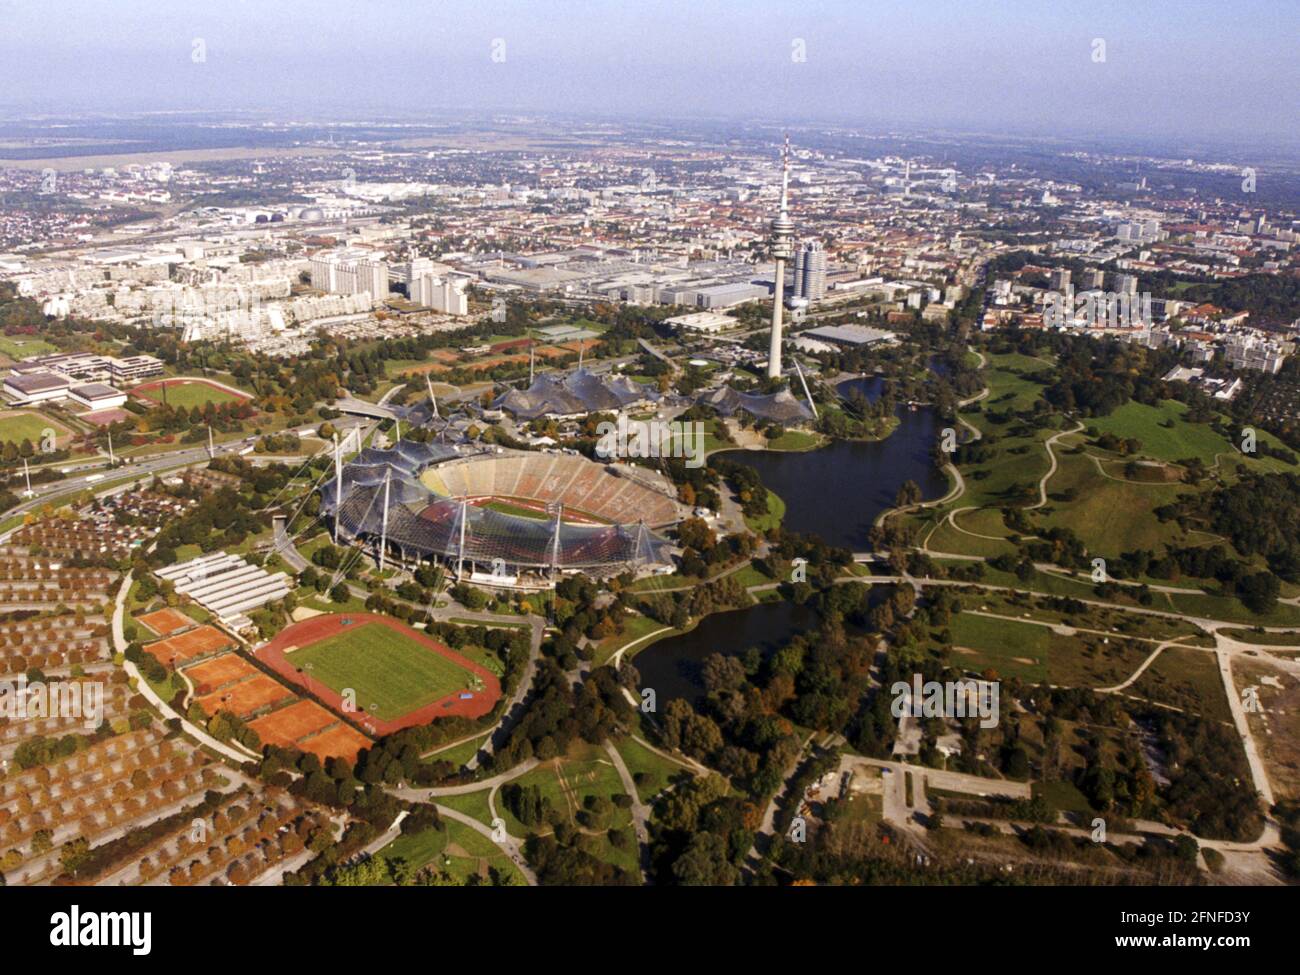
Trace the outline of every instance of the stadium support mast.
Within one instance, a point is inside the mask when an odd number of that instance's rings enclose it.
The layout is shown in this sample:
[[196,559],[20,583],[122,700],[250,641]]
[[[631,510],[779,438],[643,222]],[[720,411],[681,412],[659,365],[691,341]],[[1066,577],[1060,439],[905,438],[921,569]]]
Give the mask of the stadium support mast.
[[462,580],[465,542],[467,511],[468,502],[467,499],[462,499],[460,511],[459,539],[457,561],[457,581]]
[[401,438],[400,429],[400,418],[395,417],[395,434],[394,445],[399,442]]
[[563,508],[562,503],[557,503],[556,508],[556,516],[551,548],[551,571],[552,581],[558,576],[560,556],[560,536],[562,521],[562,512]]
[[110,467],[115,466],[115,460],[111,436],[111,432],[109,432],[107,440],[109,457],[110,463]]
[[806,398],[815,420],[819,418],[815,404],[811,395],[797,358],[794,358],[793,361]]
[[642,557],[643,553],[646,549],[646,535],[647,531],[645,523],[642,518],[638,523],[637,535],[633,560],[633,564],[634,568],[639,568],[643,563]]
[[28,460],[24,457],[23,461],[24,473],[26,488],[24,496],[29,498],[34,496],[34,493],[31,487],[30,481]]
[[341,509],[343,501],[342,491],[341,458],[341,449],[337,432],[333,434],[335,475],[336,486],[335,497],[334,544],[338,545],[339,533],[339,525],[341,518]]
[[779,377],[782,372],[781,356],[782,352],[782,310],[785,286],[785,262],[793,255],[792,242],[794,227],[788,213],[789,150],[788,134],[785,139],[782,160],[782,186],[779,211],[771,225],[771,251],[775,261],[772,321],[767,376],[771,378]]
[[438,409],[435,396],[432,387],[431,379],[428,373],[426,373],[426,385],[431,403],[432,413],[432,417],[436,419],[439,418]]
[[385,475],[384,490],[384,505],[381,524],[381,535],[378,564],[381,575],[384,571],[385,565],[391,482],[391,467]]
[[534,380],[534,369],[535,355],[533,343],[530,340],[529,375],[529,386],[532,387]]
[[208,438],[208,454],[210,459],[214,459],[215,455],[213,440],[212,429],[209,423],[207,428]]

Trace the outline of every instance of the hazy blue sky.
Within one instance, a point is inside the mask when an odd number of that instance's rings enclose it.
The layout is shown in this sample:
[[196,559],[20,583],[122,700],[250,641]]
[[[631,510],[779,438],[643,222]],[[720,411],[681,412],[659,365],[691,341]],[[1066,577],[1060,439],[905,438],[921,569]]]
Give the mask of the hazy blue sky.
[[[0,104],[7,110],[262,108],[310,115],[503,110],[618,114],[765,117],[781,123],[821,120],[1108,135],[1199,133],[1213,138],[1293,141],[1298,122],[1300,1],[1182,0],[947,2],[943,0],[810,0],[803,2],[699,0],[513,0],[313,0],[206,0],[0,0]],[[795,37],[806,41],[806,63],[790,58]],[[1094,37],[1106,42],[1106,62],[1091,59]],[[490,58],[496,37],[505,40],[505,63]],[[196,37],[206,44],[206,62],[191,60]]]

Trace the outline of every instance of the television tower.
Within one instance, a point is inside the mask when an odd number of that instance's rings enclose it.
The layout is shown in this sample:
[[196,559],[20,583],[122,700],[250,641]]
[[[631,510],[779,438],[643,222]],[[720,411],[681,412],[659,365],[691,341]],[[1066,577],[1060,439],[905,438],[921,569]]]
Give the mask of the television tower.
[[782,187],[779,212],[771,224],[771,250],[775,263],[772,323],[767,376],[772,379],[782,374],[781,358],[782,346],[782,310],[784,295],[785,262],[793,255],[792,242],[794,227],[788,213],[789,141],[788,134],[785,139],[782,158]]

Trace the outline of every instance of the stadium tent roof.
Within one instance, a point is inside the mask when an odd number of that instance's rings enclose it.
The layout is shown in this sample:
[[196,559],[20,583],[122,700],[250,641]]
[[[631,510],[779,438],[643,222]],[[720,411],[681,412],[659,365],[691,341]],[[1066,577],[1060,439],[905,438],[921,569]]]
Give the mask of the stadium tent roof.
[[[594,570],[624,568],[633,564],[667,563],[669,543],[641,525],[589,525],[559,524],[558,537],[555,521],[510,515],[451,499],[438,499],[416,510],[391,499],[386,532],[388,540],[408,553],[489,564],[498,559],[510,566]],[[370,485],[351,488],[339,514],[340,523],[350,534],[379,536],[383,530],[383,485]]]
[[[382,491],[385,479],[391,474],[390,490],[390,504],[409,504],[424,501],[431,497],[431,492],[418,481],[415,474],[410,474],[383,464],[366,465],[353,463],[344,466],[342,473],[344,485],[343,493],[346,498],[358,487],[377,487]],[[331,476],[321,487],[321,499],[322,511],[331,515],[336,507],[338,488],[337,480]]]
[[545,374],[540,376],[525,390],[510,390],[496,400],[494,406],[523,419],[532,419],[546,415],[570,415],[619,410],[626,406],[640,402],[658,400],[660,394],[628,378],[599,376],[585,369],[580,369],[561,377]]
[[422,443],[405,439],[399,441],[390,449],[364,448],[353,462],[365,465],[384,464],[410,474],[416,474],[432,463],[458,456],[458,452],[453,448],[442,444]]
[[788,389],[783,389],[774,394],[765,395],[742,393],[724,386],[701,397],[700,402],[716,409],[719,414],[729,417],[742,409],[759,418],[789,424],[813,421],[813,415],[807,405],[798,399]]
[[557,532],[554,518],[534,518],[477,507],[433,492],[419,480],[419,474],[429,465],[461,454],[442,445],[400,441],[389,450],[366,449],[342,469],[342,504],[337,479],[329,476],[321,485],[321,513],[336,518],[341,529],[350,535],[378,537],[385,532],[384,517],[385,490],[388,498],[387,539],[410,554],[490,564],[497,559],[519,567],[621,571],[634,565],[667,563],[670,543],[640,524],[589,525],[562,523]]

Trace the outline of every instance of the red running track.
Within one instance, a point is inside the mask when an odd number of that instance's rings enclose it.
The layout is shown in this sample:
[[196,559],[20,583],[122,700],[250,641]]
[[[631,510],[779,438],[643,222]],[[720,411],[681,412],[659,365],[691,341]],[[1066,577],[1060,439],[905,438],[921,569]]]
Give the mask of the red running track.
[[[436,718],[456,715],[474,719],[487,714],[502,695],[498,678],[484,667],[465,658],[441,643],[391,617],[368,613],[319,615],[290,625],[270,641],[254,651],[254,656],[290,683],[306,689],[338,713],[365,727],[373,728],[374,735],[386,736],[404,728],[427,724]],[[395,719],[383,720],[362,711],[345,712],[341,695],[318,680],[307,680],[289,660],[286,654],[288,648],[305,647],[371,622],[387,626],[477,675],[483,682],[483,689],[467,700],[460,699],[457,693],[443,697]],[[343,626],[343,619],[351,620],[350,626]]]

